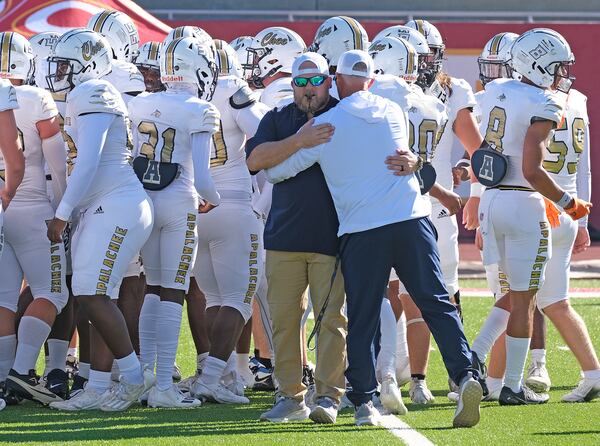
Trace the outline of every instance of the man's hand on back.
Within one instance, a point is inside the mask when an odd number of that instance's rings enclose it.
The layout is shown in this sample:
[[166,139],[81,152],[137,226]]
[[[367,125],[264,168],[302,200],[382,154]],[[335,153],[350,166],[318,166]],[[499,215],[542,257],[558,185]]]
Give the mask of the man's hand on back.
[[314,126],[314,118],[303,125],[294,136],[296,140],[298,148],[311,148],[329,142],[334,133],[335,128],[330,123],[325,123]]
[[392,170],[395,176],[404,176],[412,174],[420,167],[421,163],[419,163],[419,157],[409,150],[401,149],[396,149],[396,153],[386,158],[385,162],[388,166],[388,169]]

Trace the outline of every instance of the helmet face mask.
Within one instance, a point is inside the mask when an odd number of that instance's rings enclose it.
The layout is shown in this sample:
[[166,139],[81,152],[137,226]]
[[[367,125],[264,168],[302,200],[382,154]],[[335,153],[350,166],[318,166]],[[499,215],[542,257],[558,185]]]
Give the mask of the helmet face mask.
[[142,75],[143,76],[147,92],[155,92],[164,91],[165,87],[160,78],[160,70],[153,66],[142,64],[136,64],[136,66]]
[[[248,71],[250,80],[253,86],[258,89],[266,88],[263,82],[267,77],[274,75],[281,66],[274,66],[266,73],[262,74],[261,61],[267,56],[272,53],[272,48],[247,48],[247,59],[246,64],[241,65],[243,69]],[[266,63],[270,63],[267,59]]]
[[488,83],[500,78],[513,78],[513,70],[508,62],[500,61],[496,62],[480,58],[479,57],[478,62],[480,75],[479,76],[480,80],[484,86]]
[[569,92],[575,77],[570,75],[571,67],[574,63],[570,61],[568,62],[562,62],[556,65],[554,73],[554,83],[553,85],[555,89],[564,93],[568,93]]
[[210,60],[205,56],[204,57],[206,60],[208,67],[208,71],[198,68],[196,71],[196,75],[198,80],[199,92],[198,96],[203,99],[209,102],[212,100],[216,87],[218,79],[218,70],[217,66],[215,62]]
[[[48,74],[46,78],[47,83],[51,91],[55,93],[72,90],[76,86],[73,80],[74,75],[81,74],[85,68],[78,60],[51,56],[48,59]],[[75,71],[76,64],[80,67],[79,71]]]

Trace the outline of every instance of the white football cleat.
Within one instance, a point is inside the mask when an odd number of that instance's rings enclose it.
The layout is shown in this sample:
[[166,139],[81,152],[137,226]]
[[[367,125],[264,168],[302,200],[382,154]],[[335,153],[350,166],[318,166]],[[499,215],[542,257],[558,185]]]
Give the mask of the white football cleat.
[[148,407],[159,408],[192,408],[201,406],[201,401],[192,397],[184,395],[174,383],[168,390],[159,390],[155,385],[150,391],[148,397]]
[[4,409],[6,406],[6,402],[2,399],[0,399],[0,411]]
[[180,390],[184,392],[190,392],[192,387],[200,376],[200,375],[201,374],[197,373],[196,374],[188,377],[180,381],[177,385]]
[[206,400],[223,404],[249,404],[249,399],[243,396],[236,395],[220,383],[209,385],[205,384],[200,378],[194,385],[190,393],[193,397],[202,398]]
[[156,379],[152,370],[146,367],[143,371],[143,382],[140,384],[129,383],[122,378],[120,382],[112,389],[110,395],[103,403],[100,408],[102,411],[113,412],[126,410],[146,392],[151,389],[155,383]]
[[596,398],[600,397],[600,379],[593,380],[591,379],[583,379],[575,389],[562,397],[562,401],[567,402],[587,402],[591,401]]
[[425,380],[421,380],[417,378],[412,378],[411,383],[410,381],[409,395],[413,403],[418,404],[428,404],[434,402],[435,398],[429,389]]
[[453,427],[472,427],[479,423],[480,417],[480,412],[479,405],[483,395],[483,390],[479,382],[473,378],[472,372],[469,372],[465,378],[461,381],[459,397],[453,420]]
[[381,416],[378,410],[376,409],[371,401],[363,404],[355,410],[355,425],[360,426],[366,425],[373,426],[379,426]]
[[110,389],[101,394],[95,390],[87,388],[87,387],[68,400],[57,402],[52,402],[49,406],[53,409],[65,411],[99,410],[104,401],[108,399],[110,395]]
[[380,400],[385,410],[392,414],[404,415],[408,412],[406,407],[403,402],[401,392],[397,384],[395,377],[391,376],[387,376],[382,380],[380,394]]
[[547,393],[550,389],[551,385],[551,381],[545,363],[540,363],[533,360],[528,371],[528,375],[525,383],[529,388],[535,392],[540,393]]

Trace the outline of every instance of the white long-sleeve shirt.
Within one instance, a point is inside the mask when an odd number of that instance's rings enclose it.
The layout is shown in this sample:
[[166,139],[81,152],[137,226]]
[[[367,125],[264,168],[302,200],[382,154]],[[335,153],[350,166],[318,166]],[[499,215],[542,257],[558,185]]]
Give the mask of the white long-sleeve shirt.
[[406,116],[397,104],[366,91],[360,91],[344,99],[334,108],[316,118],[314,124],[331,123],[336,129],[330,142],[311,148],[300,150],[280,164],[266,171],[267,179],[274,184],[294,176],[315,163],[320,164],[333,199],[340,223],[338,235],[358,232],[429,215],[430,205],[421,195],[418,180],[414,175],[395,176],[384,163],[386,156],[394,154],[396,149],[408,149],[408,126]]

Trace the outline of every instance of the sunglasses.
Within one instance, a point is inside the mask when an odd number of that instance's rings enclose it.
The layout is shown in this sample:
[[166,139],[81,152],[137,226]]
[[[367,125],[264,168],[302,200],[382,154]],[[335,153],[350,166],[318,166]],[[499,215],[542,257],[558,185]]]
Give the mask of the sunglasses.
[[296,87],[306,87],[309,81],[311,85],[316,87],[322,85],[325,80],[327,76],[322,75],[319,75],[308,78],[302,77],[297,77],[293,78],[293,82]]

